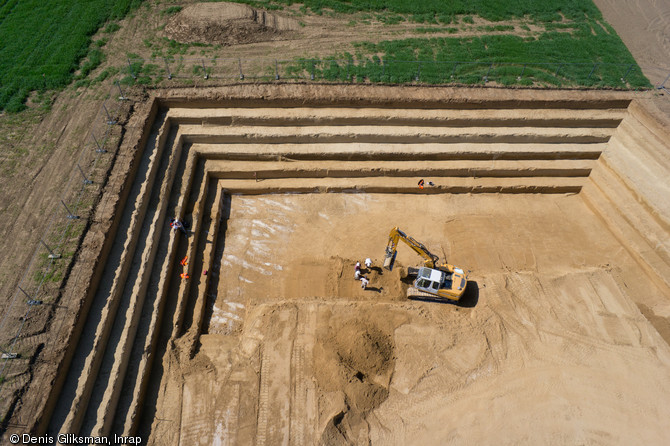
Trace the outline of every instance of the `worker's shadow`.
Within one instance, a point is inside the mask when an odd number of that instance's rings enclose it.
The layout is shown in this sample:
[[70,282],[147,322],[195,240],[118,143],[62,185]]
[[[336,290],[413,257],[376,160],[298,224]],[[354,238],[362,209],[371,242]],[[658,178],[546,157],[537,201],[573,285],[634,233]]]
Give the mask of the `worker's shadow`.
[[411,300],[430,302],[455,305],[460,307],[469,308],[475,307],[477,305],[479,297],[479,286],[476,281],[468,281],[465,292],[464,293],[460,300],[456,301],[442,298],[420,297],[410,297]]
[[369,272],[374,271],[379,274],[383,274],[383,271],[381,267],[373,266],[370,267],[365,269],[366,273],[371,273]]
[[373,291],[379,293],[380,293],[383,291],[383,287],[376,287],[368,286],[364,289],[367,291]]

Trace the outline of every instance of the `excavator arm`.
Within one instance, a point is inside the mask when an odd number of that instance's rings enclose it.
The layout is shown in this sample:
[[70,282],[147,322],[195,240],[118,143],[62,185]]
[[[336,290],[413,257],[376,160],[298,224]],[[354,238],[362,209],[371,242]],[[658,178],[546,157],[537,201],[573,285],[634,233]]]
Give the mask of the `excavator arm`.
[[387,270],[391,271],[393,267],[397,253],[398,243],[401,240],[409,246],[413,250],[424,259],[424,266],[431,268],[434,268],[438,261],[438,257],[430,252],[422,243],[407,235],[396,227],[391,230],[385,253],[384,266]]

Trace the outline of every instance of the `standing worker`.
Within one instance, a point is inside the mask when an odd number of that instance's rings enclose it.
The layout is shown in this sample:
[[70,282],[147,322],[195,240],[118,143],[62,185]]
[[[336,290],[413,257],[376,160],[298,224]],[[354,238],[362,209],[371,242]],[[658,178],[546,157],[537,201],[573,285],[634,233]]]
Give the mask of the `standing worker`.
[[369,284],[369,280],[364,276],[363,275],[360,279],[361,283],[361,287],[364,289],[366,289],[367,285]]
[[171,223],[172,228],[176,230],[180,230],[185,234],[187,234],[186,230],[182,222],[177,218]]
[[361,271],[360,273],[361,267],[360,262],[357,261],[354,267],[355,271],[355,279],[358,280],[359,280],[361,276]]
[[366,258],[365,261],[365,265],[367,269],[370,269],[372,264],[372,262],[370,258]]

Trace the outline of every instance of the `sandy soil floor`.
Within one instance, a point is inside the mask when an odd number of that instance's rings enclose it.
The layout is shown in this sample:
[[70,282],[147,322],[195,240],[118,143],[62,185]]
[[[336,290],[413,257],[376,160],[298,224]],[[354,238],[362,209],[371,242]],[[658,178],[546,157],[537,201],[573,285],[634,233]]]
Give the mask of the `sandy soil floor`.
[[[149,419],[141,431],[152,444],[209,444],[342,443],[408,444],[483,443],[502,437],[509,443],[668,444],[669,348],[638,310],[650,301],[668,301],[577,196],[433,196],[420,200],[358,195],[233,197],[223,249],[216,254],[221,266],[216,293],[211,295],[205,328],[194,362],[181,364],[172,356],[162,379],[160,396],[147,402]],[[34,216],[57,206],[57,170],[71,165],[99,103],[71,97],[69,91],[58,98],[52,114],[25,133],[33,146],[54,147],[53,155],[34,162],[31,156],[0,183],[7,199],[0,203],[12,224],[2,227],[11,252],[21,252],[20,245],[36,245],[44,223]],[[402,296],[403,283],[393,274],[370,271],[372,289],[363,291],[351,277],[353,261],[369,256],[379,262],[388,229],[397,224],[455,263],[477,272],[463,306],[407,301]],[[647,70],[648,65],[663,66],[668,54],[668,5],[652,0],[619,2],[595,0],[609,22],[613,24],[652,82],[660,82],[668,74],[662,70]],[[302,55],[313,47],[312,38],[242,45],[232,50],[236,56],[268,56],[277,45]],[[28,259],[28,255],[3,258],[0,288],[7,295]],[[124,35],[116,36],[110,44],[140,48],[145,22],[135,19]],[[331,29],[336,38],[323,38],[323,48],[351,43],[352,35],[337,22]],[[16,430],[33,422],[28,404],[24,417],[9,424]],[[400,263],[414,265],[416,257],[401,248]],[[59,322],[74,320],[74,314],[66,308]],[[670,112],[669,101],[663,96],[656,105]],[[58,114],[72,107],[92,113]],[[50,381],[31,390],[48,393]],[[40,357],[36,363],[43,369],[54,366]],[[420,219],[427,206],[436,218]],[[124,56],[110,56],[110,63],[124,63]],[[500,90],[501,98],[517,94]],[[39,328],[42,337],[52,335]]]
[[[232,196],[217,282],[200,348],[192,364],[171,364],[164,376],[150,437],[151,444],[250,444],[406,444],[485,443],[496,437],[504,444],[536,443],[591,444],[667,443],[669,411],[665,402],[670,396],[670,348],[634,305],[637,295],[660,294],[577,195],[469,195],[407,196],[376,194],[298,195]],[[389,229],[396,224],[454,263],[474,271],[463,306],[406,300],[398,273],[371,268],[371,288],[363,291],[353,277],[353,262],[369,257],[379,266]],[[399,264],[416,265],[420,259],[406,247],[400,247]]]

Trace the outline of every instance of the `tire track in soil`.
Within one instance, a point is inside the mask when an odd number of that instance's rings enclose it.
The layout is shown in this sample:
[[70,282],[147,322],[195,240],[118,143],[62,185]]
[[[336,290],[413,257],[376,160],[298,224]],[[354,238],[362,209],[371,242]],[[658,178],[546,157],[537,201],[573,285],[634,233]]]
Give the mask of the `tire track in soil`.
[[270,367],[270,355],[267,346],[264,346],[261,358],[261,367],[259,393],[258,402],[258,413],[256,435],[256,446],[265,446],[266,441],[269,405]]

